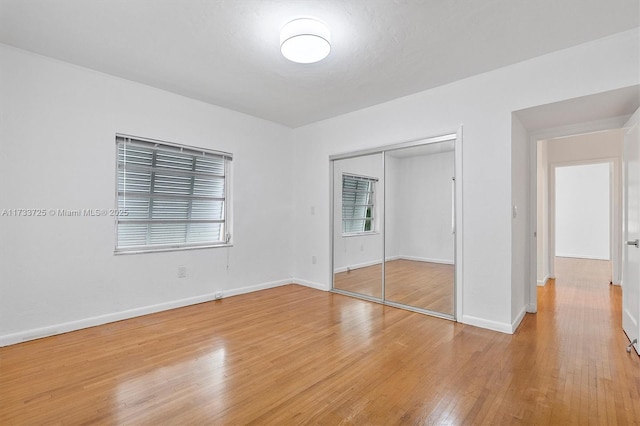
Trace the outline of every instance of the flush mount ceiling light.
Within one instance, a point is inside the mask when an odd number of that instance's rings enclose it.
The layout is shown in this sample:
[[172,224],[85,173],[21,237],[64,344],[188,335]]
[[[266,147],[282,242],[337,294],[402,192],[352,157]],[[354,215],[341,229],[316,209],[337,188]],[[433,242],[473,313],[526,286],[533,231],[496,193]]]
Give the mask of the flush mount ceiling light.
[[300,18],[287,23],[281,30],[280,38],[281,52],[285,58],[291,61],[304,64],[317,62],[325,58],[329,53],[331,49],[329,28],[323,23],[317,20],[309,18]]

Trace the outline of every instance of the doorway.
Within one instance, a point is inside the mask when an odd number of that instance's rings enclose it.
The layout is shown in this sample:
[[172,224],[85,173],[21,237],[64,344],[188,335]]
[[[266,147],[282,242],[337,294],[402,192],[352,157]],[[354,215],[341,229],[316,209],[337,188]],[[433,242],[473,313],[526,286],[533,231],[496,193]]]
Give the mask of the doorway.
[[[514,246],[520,248],[512,254],[512,290],[516,297],[521,297],[528,313],[537,313],[537,289],[553,276],[553,262],[549,248],[549,218],[540,211],[539,199],[548,210],[548,182],[540,181],[541,175],[545,180],[549,170],[540,171],[540,167],[549,167],[546,161],[537,161],[548,154],[538,142],[542,140],[569,138],[575,135],[597,135],[605,131],[622,131],[630,117],[640,105],[640,84],[609,91],[523,109],[512,113],[512,194],[513,204],[523,206],[528,213],[525,221],[514,221],[512,227]],[[564,159],[559,161],[576,161],[575,155],[583,152],[585,148],[593,153],[592,142],[559,150]],[[601,152],[595,158],[604,160],[612,156]],[[613,254],[621,256],[621,241]],[[614,284],[620,283],[620,276],[613,276]],[[613,235],[621,236],[619,231]],[[623,169],[619,163],[618,170]],[[514,317],[518,311],[514,309]]]
[[537,254],[536,281],[539,286],[556,277],[556,257],[587,259],[606,261],[610,271],[607,283],[620,285],[622,222],[621,169],[623,129],[608,130],[541,140],[537,142],[538,161],[537,170]]

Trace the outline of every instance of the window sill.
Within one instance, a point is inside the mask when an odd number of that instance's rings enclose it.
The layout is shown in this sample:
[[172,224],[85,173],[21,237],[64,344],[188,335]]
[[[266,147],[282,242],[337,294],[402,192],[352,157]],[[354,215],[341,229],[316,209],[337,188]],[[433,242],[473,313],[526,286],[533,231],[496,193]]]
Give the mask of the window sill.
[[380,235],[380,233],[375,231],[368,231],[368,232],[348,233],[344,233],[340,235],[344,238],[354,237]]
[[146,253],[171,252],[190,250],[207,249],[214,248],[233,247],[232,242],[227,244],[216,244],[195,246],[171,247],[146,248],[134,249],[115,250],[113,255],[145,254]]

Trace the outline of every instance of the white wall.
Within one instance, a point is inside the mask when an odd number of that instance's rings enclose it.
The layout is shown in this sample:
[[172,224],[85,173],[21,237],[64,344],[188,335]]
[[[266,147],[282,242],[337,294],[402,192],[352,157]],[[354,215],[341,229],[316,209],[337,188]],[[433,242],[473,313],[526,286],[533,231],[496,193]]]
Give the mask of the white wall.
[[[294,189],[296,280],[328,287],[330,282],[329,179],[329,155],[457,131],[460,124],[464,124],[463,235],[464,266],[458,279],[463,287],[460,321],[511,333],[523,300],[520,296],[512,304],[512,293],[525,284],[512,281],[512,229],[511,216],[512,194],[521,191],[529,197],[528,184],[512,188],[512,111],[638,84],[640,80],[638,30],[633,30],[533,59],[460,81],[331,119],[294,129],[294,173],[296,180]],[[310,206],[315,206],[316,216],[309,216]],[[317,265],[309,261],[312,255],[318,256]],[[520,268],[525,268],[525,262],[515,264]],[[529,168],[526,163],[513,166]],[[519,239],[529,236],[518,234]],[[516,156],[521,161],[527,157]]]
[[[382,232],[383,222],[384,178],[382,154],[374,154],[365,156],[334,161],[334,248],[334,272],[342,272],[351,269],[355,269],[381,263],[383,254],[383,241]],[[353,236],[342,236],[342,177],[343,173],[354,174],[378,179],[374,189],[374,232],[369,234]]]
[[520,323],[526,311],[528,301],[526,298],[529,287],[529,260],[530,256],[529,233],[529,212],[530,206],[529,192],[521,189],[528,187],[529,171],[529,161],[528,152],[529,148],[527,131],[516,116],[512,114],[512,130],[511,137],[512,141],[511,162],[511,231],[511,308],[510,327],[515,328]]
[[599,163],[586,165],[555,167],[555,196],[556,256],[606,260],[610,259],[610,163]]
[[397,204],[387,203],[386,212],[394,211],[397,233],[397,256],[405,259],[454,264],[454,236],[452,232],[452,178],[454,174],[454,151],[435,154],[406,157],[397,159],[397,184],[393,189],[398,192]]
[[[119,318],[149,310],[206,299],[216,291],[224,291],[226,295],[258,287],[290,282],[293,268],[292,235],[292,173],[291,130],[282,126],[141,85],[0,45],[0,209],[58,209],[113,208],[115,200],[115,133],[119,132],[226,151],[234,153],[233,197],[235,209],[233,247],[132,255],[114,255],[114,219],[110,217],[0,217],[0,345]],[[180,265],[187,267],[187,278],[177,279],[177,270]]]

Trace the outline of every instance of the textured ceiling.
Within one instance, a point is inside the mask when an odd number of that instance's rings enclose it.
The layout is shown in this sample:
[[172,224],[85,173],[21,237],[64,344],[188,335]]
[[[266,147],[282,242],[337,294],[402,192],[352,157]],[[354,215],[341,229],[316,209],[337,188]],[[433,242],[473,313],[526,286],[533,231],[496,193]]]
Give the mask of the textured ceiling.
[[[633,0],[341,0],[0,0],[0,43],[6,44],[294,127],[352,111],[636,27],[640,20],[640,1]],[[312,16],[327,22],[332,31],[332,51],[328,58],[319,63],[303,65],[289,62],[279,54],[279,30],[288,21],[301,16]]]

